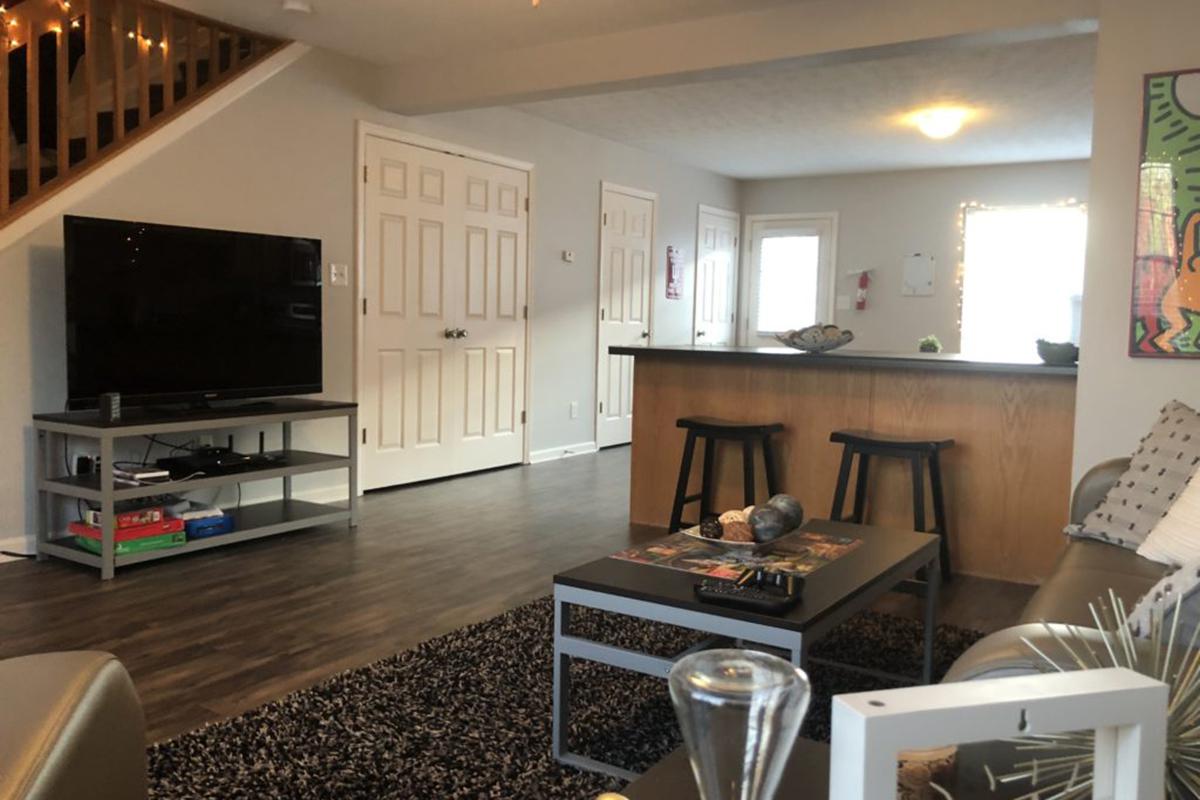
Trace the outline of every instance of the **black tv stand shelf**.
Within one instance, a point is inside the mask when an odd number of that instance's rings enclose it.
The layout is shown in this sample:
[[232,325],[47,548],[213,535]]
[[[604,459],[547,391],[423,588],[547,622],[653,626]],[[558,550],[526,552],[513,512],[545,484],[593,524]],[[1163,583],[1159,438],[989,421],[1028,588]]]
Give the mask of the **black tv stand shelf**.
[[[102,579],[111,579],[119,567],[345,520],[353,528],[357,523],[357,404],[289,398],[262,403],[251,403],[209,408],[127,408],[117,422],[104,422],[94,410],[33,415],[33,425],[38,435],[37,488],[39,493],[37,535],[39,560],[51,555],[100,569]],[[114,480],[110,468],[117,439],[272,424],[282,425],[283,449],[271,452],[278,460],[240,471],[139,486],[125,486]],[[179,547],[115,556],[113,519],[116,502],[120,501],[268,479],[282,479],[283,499],[250,504],[231,511],[236,523],[232,532],[189,542]],[[54,495],[99,503],[103,517],[101,554],[95,554],[77,546],[71,537],[50,536],[51,499]],[[338,417],[347,419],[347,442],[345,454],[306,451],[291,448],[293,422]],[[89,438],[98,442],[101,461],[107,468],[100,474],[63,477],[61,462],[50,459],[53,436]],[[348,471],[346,499],[333,503],[316,503],[292,498],[292,476],[334,470]]]

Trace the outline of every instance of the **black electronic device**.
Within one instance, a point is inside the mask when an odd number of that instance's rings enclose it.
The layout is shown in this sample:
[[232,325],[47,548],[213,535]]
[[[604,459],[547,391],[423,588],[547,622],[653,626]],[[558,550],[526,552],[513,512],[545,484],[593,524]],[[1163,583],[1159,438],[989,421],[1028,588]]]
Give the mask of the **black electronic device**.
[[712,578],[704,578],[694,585],[694,592],[701,601],[769,614],[784,613],[801,601],[804,581],[802,576],[789,573],[770,572],[761,570],[745,570],[736,581]]
[[170,472],[172,478],[177,480],[191,476],[211,476],[264,468],[268,466],[283,466],[287,461],[279,454],[262,452],[254,454],[242,454],[225,447],[203,447],[183,455],[161,458],[156,461],[157,466]]
[[119,393],[125,406],[174,403],[202,404],[215,400],[315,393],[322,391],[322,243],[317,239],[193,228],[67,215],[64,224],[68,404],[72,408],[95,408],[102,393]]
[[98,404],[101,419],[105,422],[118,422],[121,418],[121,397],[119,393],[111,392],[107,392],[99,395]]

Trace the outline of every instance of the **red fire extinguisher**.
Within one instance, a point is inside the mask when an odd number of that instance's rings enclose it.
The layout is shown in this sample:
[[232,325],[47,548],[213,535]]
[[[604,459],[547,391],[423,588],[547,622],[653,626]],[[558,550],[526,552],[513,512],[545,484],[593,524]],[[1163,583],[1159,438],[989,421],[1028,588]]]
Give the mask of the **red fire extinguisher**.
[[865,310],[867,305],[867,292],[870,281],[870,275],[869,271],[865,270],[859,274],[855,308],[859,311]]

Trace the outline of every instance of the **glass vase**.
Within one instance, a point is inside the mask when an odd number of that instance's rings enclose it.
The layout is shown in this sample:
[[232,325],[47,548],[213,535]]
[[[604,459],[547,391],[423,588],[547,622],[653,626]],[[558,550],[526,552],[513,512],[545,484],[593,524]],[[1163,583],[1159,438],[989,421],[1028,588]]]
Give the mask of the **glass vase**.
[[715,649],[688,655],[676,663],[669,674],[670,691],[702,800],[772,800],[812,695],[807,675],[783,659],[760,652],[736,649]]

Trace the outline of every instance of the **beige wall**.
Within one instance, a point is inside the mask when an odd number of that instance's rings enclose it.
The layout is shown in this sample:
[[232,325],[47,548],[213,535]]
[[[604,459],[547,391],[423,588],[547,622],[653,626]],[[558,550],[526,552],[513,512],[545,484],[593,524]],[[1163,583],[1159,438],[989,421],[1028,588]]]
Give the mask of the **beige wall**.
[[1200,361],[1130,358],[1127,349],[1134,242],[1143,75],[1152,72],[1200,67],[1200,54],[1196,46],[1200,22],[1200,4],[1193,0],[1102,0],[1097,57],[1088,262],[1085,285],[1074,465],[1076,479],[1090,466],[1104,458],[1129,454],[1154,420],[1157,409],[1174,397],[1200,408]]
[[[855,332],[854,349],[882,351],[915,351],[919,337],[935,333],[950,353],[959,350],[957,269],[958,262],[960,203],[975,201],[989,205],[1014,205],[1054,203],[1073,197],[1083,201],[1087,197],[1088,161],[1074,161],[926,170],[743,182],[742,205],[744,214],[808,212],[837,212],[839,216],[836,293],[853,298],[857,280],[846,273],[862,269],[874,269],[866,311],[837,310],[834,322]],[[900,294],[903,256],[915,253],[932,254],[937,261],[934,294],[928,297],[905,297]]]
[[[680,244],[693,256],[696,203],[730,206],[738,199],[736,182],[503,108],[409,120],[377,110],[365,100],[366,71],[355,62],[316,50],[174,143],[71,207],[71,213],[320,237],[326,262],[353,263],[353,215],[355,128],[357,118],[390,125],[536,163],[531,307],[532,349],[531,436],[534,451],[592,441],[593,417],[588,413],[594,395],[596,276],[600,180],[607,179],[661,193],[655,293],[655,337],[662,342],[682,341],[690,332],[690,302],[661,299],[665,244]],[[0,315],[0,368],[5,376],[0,397],[0,451],[10,454],[7,467],[0,475],[0,544],[8,544],[32,528],[32,412],[62,408],[65,382],[61,222],[55,219],[0,254],[4,313]],[[326,287],[324,300],[326,397],[353,397],[353,288]],[[343,440],[335,425],[309,425],[299,437],[297,446],[338,447]],[[563,264],[557,256],[563,248],[577,251],[575,264]],[[569,420],[569,401],[579,400],[581,416]],[[320,479],[310,477],[297,490],[321,488]],[[240,446],[255,447],[257,434],[249,431]]]

